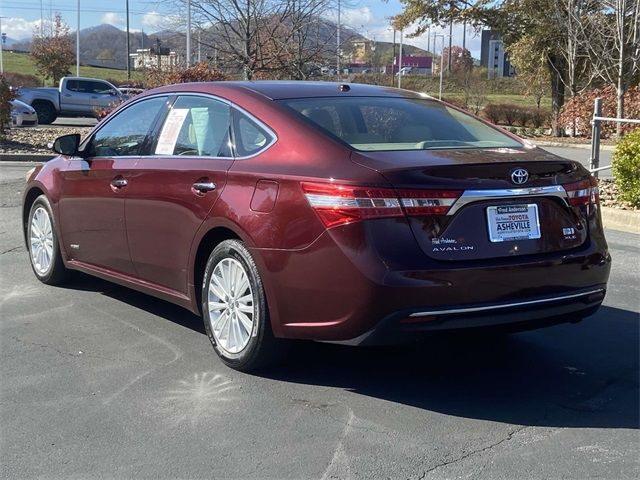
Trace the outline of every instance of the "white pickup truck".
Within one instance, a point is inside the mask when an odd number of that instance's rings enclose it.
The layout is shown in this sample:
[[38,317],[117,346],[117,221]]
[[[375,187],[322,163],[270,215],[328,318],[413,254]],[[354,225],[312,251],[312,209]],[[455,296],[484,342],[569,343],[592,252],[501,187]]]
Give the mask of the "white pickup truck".
[[126,98],[117,88],[107,81],[92,78],[74,77],[63,77],[60,81],[59,88],[19,88],[18,93],[18,99],[34,108],[37,113],[39,124],[51,124],[58,116],[81,116],[96,117],[96,109],[107,107],[114,102],[118,103]]

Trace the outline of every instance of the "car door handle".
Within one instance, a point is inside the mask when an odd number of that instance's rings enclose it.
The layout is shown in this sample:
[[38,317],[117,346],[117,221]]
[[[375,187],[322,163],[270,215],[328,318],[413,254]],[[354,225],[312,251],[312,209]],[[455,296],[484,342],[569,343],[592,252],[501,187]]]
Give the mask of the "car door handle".
[[193,184],[192,188],[196,191],[202,193],[206,193],[210,191],[212,191],[216,189],[216,184],[212,182],[197,182]]
[[128,180],[123,178],[115,178],[111,181],[111,185],[116,188],[122,188],[128,185]]

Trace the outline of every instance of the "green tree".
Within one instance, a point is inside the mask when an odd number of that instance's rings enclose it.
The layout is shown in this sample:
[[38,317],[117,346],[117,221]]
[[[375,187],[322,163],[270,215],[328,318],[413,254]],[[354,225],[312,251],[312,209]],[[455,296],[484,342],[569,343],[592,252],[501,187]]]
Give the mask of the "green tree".
[[550,75],[546,64],[545,51],[537,48],[536,40],[529,35],[525,35],[518,40],[510,45],[507,49],[510,61],[516,69],[517,77],[524,86],[525,93],[534,98],[538,109],[540,109],[541,99],[549,93]]
[[69,34],[69,27],[63,22],[59,12],[55,16],[50,32],[44,35],[34,34],[31,53],[37,72],[47,79],[51,79],[55,84],[64,76],[70,73],[69,69],[73,64],[75,60],[75,55],[73,51],[73,43]]

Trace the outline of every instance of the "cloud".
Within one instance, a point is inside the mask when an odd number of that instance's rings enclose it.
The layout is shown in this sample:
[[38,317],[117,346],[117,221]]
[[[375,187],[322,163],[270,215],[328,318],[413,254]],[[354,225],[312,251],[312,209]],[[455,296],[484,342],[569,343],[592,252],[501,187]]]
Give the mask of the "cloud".
[[6,17],[2,19],[3,33],[6,33],[8,37],[18,40],[29,39],[33,36],[34,32],[39,32],[40,26],[40,20],[29,21],[23,18],[11,17]]
[[159,30],[166,27],[168,23],[172,20],[172,17],[165,14],[162,14],[156,11],[151,11],[143,15],[140,21],[143,27],[152,31]]
[[108,12],[103,15],[101,19],[101,23],[103,24],[107,24],[115,26],[121,26],[125,24],[125,19],[122,17],[117,13],[112,12]]

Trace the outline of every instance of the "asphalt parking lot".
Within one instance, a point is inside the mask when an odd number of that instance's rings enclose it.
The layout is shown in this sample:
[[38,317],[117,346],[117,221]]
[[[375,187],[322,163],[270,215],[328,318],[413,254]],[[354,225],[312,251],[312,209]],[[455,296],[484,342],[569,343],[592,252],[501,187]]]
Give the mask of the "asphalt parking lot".
[[419,347],[362,349],[315,343],[299,343],[283,367],[260,377],[228,370],[213,354],[199,317],[170,304],[81,274],[69,285],[60,289],[40,284],[31,272],[20,232],[20,204],[26,166],[0,165],[0,477],[5,478],[111,478],[396,479],[480,478],[497,479],[628,479],[640,477],[639,388],[640,237],[611,230],[607,232],[614,263],[606,303],[597,314],[576,325],[565,325],[504,337],[434,337]]

